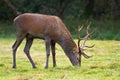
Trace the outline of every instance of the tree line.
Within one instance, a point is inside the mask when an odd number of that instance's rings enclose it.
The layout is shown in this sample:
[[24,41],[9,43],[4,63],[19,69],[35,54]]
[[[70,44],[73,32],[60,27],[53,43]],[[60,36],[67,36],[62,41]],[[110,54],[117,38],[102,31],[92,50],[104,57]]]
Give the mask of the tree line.
[[[0,20],[12,20],[15,16],[19,14],[19,12],[24,13],[38,13],[45,14],[56,15],[60,17],[60,18],[73,17],[78,19],[87,18],[102,19],[106,18],[119,19],[120,17],[120,0],[0,0]],[[18,13],[16,12],[17,10],[18,12]]]

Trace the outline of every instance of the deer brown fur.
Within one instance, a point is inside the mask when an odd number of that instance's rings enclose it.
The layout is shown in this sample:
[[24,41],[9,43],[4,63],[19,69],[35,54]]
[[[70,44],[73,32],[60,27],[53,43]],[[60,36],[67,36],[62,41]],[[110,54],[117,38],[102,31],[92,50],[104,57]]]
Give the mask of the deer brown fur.
[[51,47],[53,59],[53,64],[54,68],[56,65],[55,54],[55,44],[58,43],[62,48],[68,57],[72,64],[72,65],[77,66],[79,66],[81,61],[81,55],[79,50],[81,49],[79,48],[78,48],[76,44],[72,38],[71,34],[70,33],[64,24],[59,17],[55,16],[48,15],[38,14],[25,13],[18,16],[14,19],[14,23],[17,35],[17,38],[13,46],[12,45],[13,55],[13,68],[16,68],[16,53],[17,49],[25,37],[26,39],[26,44],[24,50],[28,58],[31,63],[33,68],[36,68],[35,64],[32,59],[29,53],[30,48],[32,44],[34,38],[38,38],[43,39],[45,40],[46,50],[46,63],[45,68],[48,68],[49,57],[50,53],[50,47]]

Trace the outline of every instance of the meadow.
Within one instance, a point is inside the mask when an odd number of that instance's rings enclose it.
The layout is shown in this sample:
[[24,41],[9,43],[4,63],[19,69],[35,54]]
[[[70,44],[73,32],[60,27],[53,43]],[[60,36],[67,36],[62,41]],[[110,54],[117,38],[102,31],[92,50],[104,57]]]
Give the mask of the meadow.
[[[73,67],[68,59],[59,45],[56,46],[56,53],[57,67],[53,68],[52,65],[52,57],[50,56],[49,68],[48,69],[44,69],[45,62],[46,58],[46,54],[44,42],[43,40],[35,39],[30,51],[31,53],[31,55],[37,67],[37,69],[33,69],[31,65],[23,51],[24,45],[25,45],[25,41],[24,40],[18,49],[17,54],[17,69],[12,69],[12,51],[11,47],[15,40],[14,36],[13,38],[0,38],[0,80],[120,80],[120,41],[112,40],[90,40],[88,41],[88,45],[95,43],[95,47],[91,49],[86,50],[87,55],[91,55],[94,56],[86,60],[83,56],[82,59],[82,63],[81,67]],[[77,44],[77,40],[75,38],[75,40]]]

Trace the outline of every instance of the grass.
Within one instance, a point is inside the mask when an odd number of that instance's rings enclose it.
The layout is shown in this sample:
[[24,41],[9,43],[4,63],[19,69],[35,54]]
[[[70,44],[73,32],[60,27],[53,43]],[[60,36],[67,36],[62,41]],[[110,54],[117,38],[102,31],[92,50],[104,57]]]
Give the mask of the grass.
[[57,62],[57,67],[53,68],[52,65],[52,58],[50,55],[49,69],[44,69],[45,61],[46,58],[45,53],[45,48],[44,41],[42,40],[34,40],[34,42],[31,49],[31,55],[37,67],[37,69],[33,69],[31,65],[23,51],[23,50],[25,42],[24,40],[22,44],[21,44],[17,52],[17,69],[12,69],[12,52],[11,47],[15,40],[15,38],[0,38],[0,80],[120,80],[120,41],[111,40],[107,40],[101,41],[103,40],[92,40],[88,41],[88,45],[94,43],[97,45],[92,49],[90,49],[86,51],[88,54],[89,55],[93,55],[93,57],[89,59],[82,58],[82,66],[80,67],[73,67],[68,59],[58,44],[56,47],[57,52],[56,56]]

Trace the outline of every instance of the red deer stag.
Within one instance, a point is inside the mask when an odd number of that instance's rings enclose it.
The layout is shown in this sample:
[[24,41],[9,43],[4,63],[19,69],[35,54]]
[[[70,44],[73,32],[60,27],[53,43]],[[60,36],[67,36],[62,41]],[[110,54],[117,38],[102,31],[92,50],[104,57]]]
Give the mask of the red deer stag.
[[[51,46],[53,61],[53,67],[57,66],[56,65],[55,52],[55,43],[58,43],[62,48],[71,62],[73,66],[80,66],[81,62],[81,56],[82,54],[85,58],[89,58],[83,51],[84,49],[82,48],[89,46],[85,46],[85,43],[88,38],[89,37],[91,33],[89,35],[88,31],[88,27],[87,30],[87,36],[84,38],[85,40],[81,48],[79,44],[81,42],[79,41],[83,39],[79,37],[78,46],[77,48],[77,46],[72,38],[70,33],[64,24],[59,17],[55,16],[45,15],[41,14],[37,14],[25,13],[26,14],[22,14],[16,17],[14,20],[15,29],[16,29],[17,38],[13,46],[12,45],[13,55],[13,68],[16,68],[16,53],[17,49],[25,37],[26,39],[26,44],[24,50],[25,53],[31,63],[33,68],[36,68],[35,64],[32,59],[29,53],[30,48],[32,44],[33,40],[33,39],[37,38],[46,40],[45,41],[46,49],[46,63],[45,68],[48,68],[48,65],[50,53],[50,48]],[[80,33],[80,28],[79,31]]]

